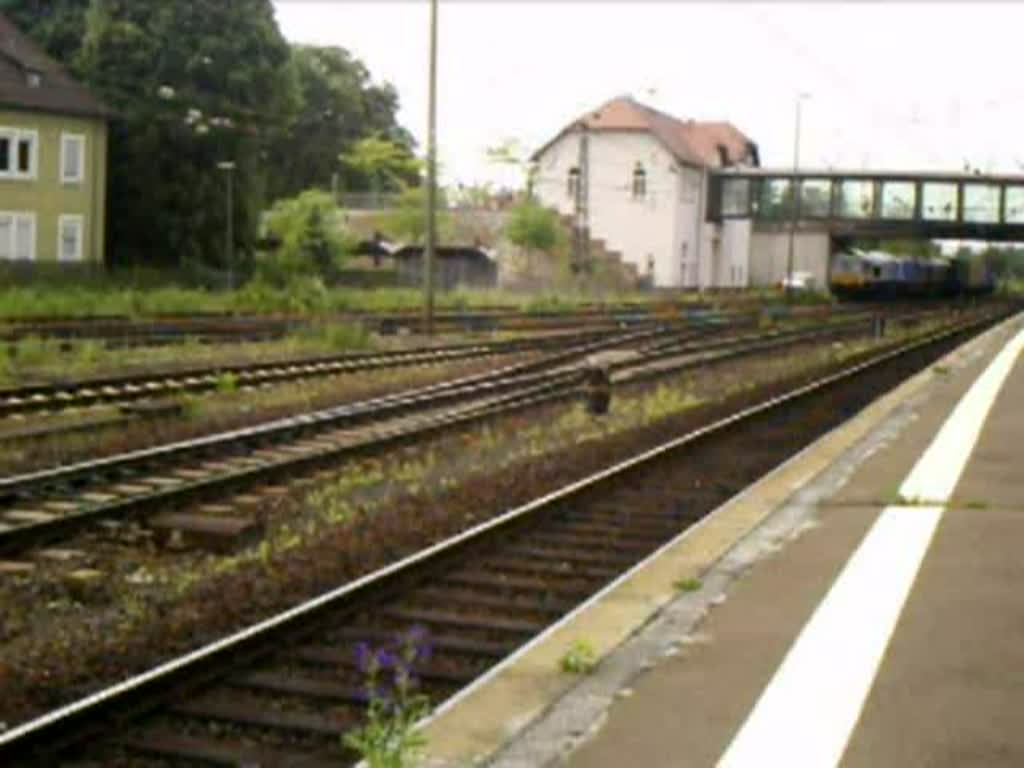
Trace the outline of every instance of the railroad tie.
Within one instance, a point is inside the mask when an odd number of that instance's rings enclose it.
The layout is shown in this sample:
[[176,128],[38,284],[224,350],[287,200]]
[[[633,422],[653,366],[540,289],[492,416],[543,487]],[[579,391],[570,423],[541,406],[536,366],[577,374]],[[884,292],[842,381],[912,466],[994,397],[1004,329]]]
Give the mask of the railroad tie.
[[2,517],[6,521],[18,524],[26,524],[45,523],[56,519],[60,515],[50,512],[46,512],[38,510],[28,510],[16,509],[5,512]]
[[164,546],[179,536],[183,544],[217,553],[227,553],[250,545],[262,538],[265,524],[252,518],[228,516],[235,509],[224,505],[208,505],[200,508],[205,514],[170,513],[151,518],[148,522],[149,527],[155,532],[158,544]]
[[19,561],[10,561],[0,560],[0,578],[24,576],[29,576],[34,572],[36,567],[34,563]]
[[60,563],[67,563],[86,559],[87,553],[81,550],[62,548],[47,548],[35,551],[35,556],[40,559]]

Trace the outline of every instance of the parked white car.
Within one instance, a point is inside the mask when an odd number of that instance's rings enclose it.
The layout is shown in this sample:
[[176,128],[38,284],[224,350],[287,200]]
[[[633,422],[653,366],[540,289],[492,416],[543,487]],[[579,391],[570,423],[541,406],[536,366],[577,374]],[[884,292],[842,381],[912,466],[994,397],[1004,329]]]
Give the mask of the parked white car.
[[780,284],[780,288],[784,289],[803,290],[814,290],[816,286],[816,281],[814,275],[809,272],[803,271],[795,271],[789,276],[784,277]]

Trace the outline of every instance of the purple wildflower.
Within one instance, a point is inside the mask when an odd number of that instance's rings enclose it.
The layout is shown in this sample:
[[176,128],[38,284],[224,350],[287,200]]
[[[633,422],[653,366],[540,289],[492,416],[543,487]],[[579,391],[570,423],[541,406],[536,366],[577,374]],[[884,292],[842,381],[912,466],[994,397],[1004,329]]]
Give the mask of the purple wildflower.
[[399,662],[399,657],[393,652],[385,648],[378,651],[375,658],[379,668],[387,670],[388,669],[394,669]]
[[371,661],[374,655],[368,643],[364,641],[360,641],[355,646],[355,651],[357,667],[361,672],[366,673],[369,669]]
[[406,632],[397,636],[396,640],[401,649],[401,655],[411,667],[416,661],[428,659],[431,655],[432,645],[429,640],[427,627],[416,624]]

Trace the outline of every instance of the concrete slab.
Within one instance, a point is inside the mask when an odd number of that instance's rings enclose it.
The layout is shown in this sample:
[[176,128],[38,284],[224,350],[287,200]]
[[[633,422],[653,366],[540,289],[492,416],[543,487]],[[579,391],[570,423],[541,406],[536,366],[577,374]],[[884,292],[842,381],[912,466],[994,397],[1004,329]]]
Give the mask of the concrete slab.
[[1020,543],[1024,529],[1024,509],[956,510],[946,511],[888,649],[884,661],[841,765],[846,766],[908,765],[947,766],[998,766],[1024,765],[1024,731],[1019,724],[1024,706],[1024,603],[1020,599],[1020,584],[1024,583],[1024,559],[1020,558]]
[[[166,546],[179,543],[174,539],[180,539],[183,544],[202,548],[214,552],[222,553],[231,552],[253,544],[262,538],[264,531],[264,523],[249,518],[222,516],[218,514],[197,514],[169,513],[151,518],[147,523],[156,535],[158,544]],[[208,504],[207,511],[211,508],[231,512],[231,507],[216,507]]]
[[955,492],[954,498],[961,504],[975,506],[1003,506],[1024,508],[1024,464],[1021,460],[1020,450],[1024,447],[1024,365],[1018,363],[1009,376],[993,407],[998,417],[989,419]]

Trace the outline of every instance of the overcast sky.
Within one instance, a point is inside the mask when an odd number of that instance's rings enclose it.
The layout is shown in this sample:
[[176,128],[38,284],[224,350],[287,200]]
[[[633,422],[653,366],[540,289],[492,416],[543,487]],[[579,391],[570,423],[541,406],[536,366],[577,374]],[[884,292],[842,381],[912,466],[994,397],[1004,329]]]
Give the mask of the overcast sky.
[[[668,0],[656,3],[441,0],[439,17],[439,149],[446,182],[504,181],[502,170],[486,163],[485,148],[508,136],[535,149],[579,114],[625,92],[681,118],[730,120],[759,144],[763,166],[787,166],[792,164],[796,93],[811,93],[803,107],[800,165],[846,168],[962,170],[965,162],[989,172],[1024,173],[1024,68],[1019,61],[1024,42],[1024,4],[928,3],[705,4]],[[426,1],[275,0],[278,21],[291,41],[344,46],[365,62],[375,79],[393,82],[401,98],[400,120],[422,144],[425,137],[429,6]]]

